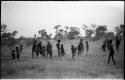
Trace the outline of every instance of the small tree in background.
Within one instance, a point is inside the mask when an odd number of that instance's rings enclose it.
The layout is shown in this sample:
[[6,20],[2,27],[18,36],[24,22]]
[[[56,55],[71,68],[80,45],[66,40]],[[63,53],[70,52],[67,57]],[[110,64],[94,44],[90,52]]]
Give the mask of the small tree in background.
[[73,39],[79,35],[80,33],[79,28],[75,27],[70,27],[70,31],[69,31],[67,36],[69,39]]
[[94,34],[94,31],[91,29],[89,29],[85,31],[86,35],[86,37],[92,37],[92,34]]
[[95,31],[96,26],[97,28],[96,24],[91,24],[92,29],[94,33],[93,34],[94,36],[96,32]]
[[115,38],[114,32],[108,32],[106,33],[105,33],[104,37],[110,39],[108,38],[113,39]]
[[17,36],[18,31],[13,31],[12,34],[12,38],[15,38],[16,34]]
[[46,30],[44,28],[43,30],[39,30],[38,33],[39,35],[40,33],[41,37],[45,39],[45,38],[47,34]]
[[115,27],[116,36],[123,36],[124,38],[124,24],[119,25],[121,26]]
[[6,31],[7,25],[6,24],[2,24],[1,27],[1,33],[4,33]]
[[56,34],[58,34],[59,29],[61,26],[62,25],[57,25],[53,28],[56,30]]
[[107,32],[107,26],[105,25],[101,25],[97,26],[97,28],[95,30],[96,33],[95,34],[94,39],[97,40],[104,36],[105,32],[106,30]]
[[46,38],[50,40],[52,36],[51,32],[50,34],[48,34],[47,33]]

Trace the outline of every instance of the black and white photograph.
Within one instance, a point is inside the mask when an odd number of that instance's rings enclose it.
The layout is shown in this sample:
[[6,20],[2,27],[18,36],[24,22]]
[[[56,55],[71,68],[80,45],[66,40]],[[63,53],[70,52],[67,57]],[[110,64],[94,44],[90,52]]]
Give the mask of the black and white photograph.
[[1,1],[1,52],[0,57],[1,63],[1,80],[4,79],[117,79],[124,80],[124,1]]

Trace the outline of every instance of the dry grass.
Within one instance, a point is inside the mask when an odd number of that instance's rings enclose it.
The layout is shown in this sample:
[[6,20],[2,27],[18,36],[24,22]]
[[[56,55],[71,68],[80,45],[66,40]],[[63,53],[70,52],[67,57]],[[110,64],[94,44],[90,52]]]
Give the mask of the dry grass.
[[[57,55],[56,42],[52,40],[53,41],[50,41],[53,46],[53,50],[54,58],[53,60],[49,59],[48,60],[44,60],[43,57],[39,56],[38,58],[32,59],[31,52],[31,46],[27,47],[26,45],[21,56],[21,60],[20,62],[12,60],[9,59],[11,58],[1,58],[1,77],[4,78],[13,78],[11,79],[18,78],[29,78],[34,79],[43,78],[41,79],[48,78],[64,78],[62,79],[69,78],[103,78],[105,79],[110,78],[114,79],[118,78],[119,79],[123,79],[124,73],[124,55],[123,57],[124,51],[124,47],[123,40],[120,48],[120,53],[117,53],[115,50],[115,57],[114,55],[117,64],[115,67],[112,62],[112,60],[108,66],[107,62],[108,56],[108,51],[104,53],[100,48],[103,40],[102,40],[95,42],[89,42],[90,48],[88,53],[84,52],[83,55],[80,56],[76,55],[76,61],[73,61],[71,56],[71,52],[70,47],[71,49],[71,44],[77,46],[79,42],[79,40],[63,41],[61,42],[64,44],[64,48],[66,52],[66,54],[62,59],[62,61],[57,59]],[[2,46],[1,51],[1,55],[4,56],[9,56],[10,47]],[[43,42],[44,45],[46,45],[46,42]]]

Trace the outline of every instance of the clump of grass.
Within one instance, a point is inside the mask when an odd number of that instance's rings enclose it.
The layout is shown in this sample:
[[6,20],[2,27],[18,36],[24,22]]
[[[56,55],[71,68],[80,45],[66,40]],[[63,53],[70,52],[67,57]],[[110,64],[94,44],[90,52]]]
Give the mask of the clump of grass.
[[18,71],[17,67],[8,63],[6,64],[1,64],[1,77],[6,76],[12,75],[13,74],[17,72]]

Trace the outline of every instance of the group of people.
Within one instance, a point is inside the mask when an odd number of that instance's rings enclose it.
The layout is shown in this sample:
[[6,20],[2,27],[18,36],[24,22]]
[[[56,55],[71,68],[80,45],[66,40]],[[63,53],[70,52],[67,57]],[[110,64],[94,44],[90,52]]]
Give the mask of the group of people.
[[[47,45],[45,46],[41,44],[41,41],[38,42],[35,38],[33,41],[32,52],[32,58],[34,58],[35,53],[37,58],[38,57],[40,53],[44,58],[45,59],[47,59],[48,55],[49,55],[49,56],[52,60],[53,56],[53,53],[52,46],[50,42],[47,42]],[[105,53],[106,49],[106,47],[109,52],[108,63],[109,65],[110,59],[111,57],[114,63],[115,66],[116,64],[116,63],[114,59],[114,55],[115,53],[112,42],[114,42],[110,39],[107,39],[103,42],[102,49]],[[83,39],[80,39],[80,41],[77,47],[75,47],[72,43],[71,48],[72,59],[75,61],[75,56],[78,50],[78,55],[81,55],[81,53],[84,53],[84,46]],[[21,44],[20,46],[15,48],[15,51],[13,48],[11,55],[13,60],[14,59],[20,60],[20,53],[22,53],[23,46]],[[62,58],[65,54],[65,50],[63,45],[60,40],[58,40],[56,45],[58,53],[58,59],[62,59]],[[119,53],[119,48],[121,40],[121,38],[117,37],[116,38],[116,49]],[[89,48],[89,46],[88,41],[85,42],[86,46],[86,53],[88,52]]]
[[[112,42],[114,42],[110,39],[106,39],[103,43],[102,48],[104,53],[105,51],[106,53],[106,46],[108,51],[109,51],[108,63],[109,65],[110,59],[111,57],[114,64],[115,66],[116,64],[116,63],[114,59],[115,50],[114,50]],[[119,52],[119,48],[121,40],[122,39],[118,36],[116,36],[116,41],[115,39],[116,43],[116,48],[117,52]]]
[[36,57],[38,57],[40,53],[44,58],[45,60],[48,56],[49,55],[52,60],[52,53],[53,55],[52,50],[52,46],[49,41],[47,44],[47,46],[43,46],[41,43],[41,40],[40,42],[36,42],[38,41],[36,40],[33,41],[32,52],[32,58],[34,58],[34,54],[36,54]]
[[[44,58],[45,59],[47,59],[48,55],[49,55],[49,56],[52,60],[53,54],[52,46],[50,42],[47,42],[47,45],[45,46],[41,44],[41,41],[39,42],[36,40],[33,41],[32,54],[32,58],[34,58],[34,54],[36,54],[36,57],[38,57],[40,53]],[[65,55],[65,51],[63,45],[64,44],[60,44],[60,40],[59,39],[56,45],[58,52],[58,58],[60,58]]]
[[[80,41],[78,47],[76,47],[73,45],[71,45],[72,57],[74,61],[75,59],[76,52],[78,49],[78,55],[81,55],[81,53],[84,53],[84,46],[83,39],[80,39]],[[85,42],[86,46],[86,54],[88,52],[89,48],[89,46],[88,41]]]
[[[53,54],[52,46],[50,42],[48,42],[46,46],[43,46],[41,43],[41,41],[38,42],[38,41],[34,39],[32,49],[32,58],[34,58],[34,54],[36,54],[36,57],[38,57],[40,53],[44,58],[45,59],[47,59],[48,55],[49,55],[52,60]],[[78,47],[76,47],[73,45],[71,45],[71,49],[72,55],[73,60],[75,60],[75,56],[77,49],[78,51],[78,55],[80,55],[83,51],[84,53],[84,48],[83,39],[80,39],[80,43],[79,43]],[[65,50],[63,45],[59,39],[56,44],[56,46],[58,53],[58,59],[62,59],[62,58],[65,54]],[[87,53],[89,49],[89,45],[87,41],[85,42],[86,44],[86,51]]]
[[18,48],[18,46],[14,49],[10,50],[12,51],[11,54],[12,60],[15,59],[20,60],[20,52],[22,54],[23,45],[20,45]]
[[65,55],[65,51],[63,46],[64,45],[60,43],[60,41],[59,39],[56,45],[58,52],[58,58],[62,59],[60,58]]

